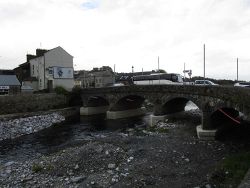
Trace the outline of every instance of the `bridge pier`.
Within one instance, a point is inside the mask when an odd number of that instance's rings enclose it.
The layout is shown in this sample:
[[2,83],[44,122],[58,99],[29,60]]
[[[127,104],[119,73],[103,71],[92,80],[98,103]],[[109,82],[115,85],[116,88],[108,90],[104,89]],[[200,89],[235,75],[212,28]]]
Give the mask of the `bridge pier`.
[[211,129],[209,130],[203,129],[202,125],[198,125],[196,128],[198,138],[202,140],[215,140],[215,136],[217,131],[216,129],[211,130]]
[[197,126],[196,129],[198,138],[204,140],[215,140],[215,137],[217,130],[213,128],[211,121],[211,117],[212,111],[211,109],[207,110],[209,108],[205,108],[207,109],[203,111],[202,116],[202,124]]
[[149,125],[152,127],[154,127],[157,123],[161,121],[161,122],[165,122],[166,118],[167,120],[167,115],[156,115],[158,116],[151,114],[149,118]]
[[80,114],[81,116],[85,116],[99,114],[103,114],[107,112],[109,108],[109,106],[98,106],[96,107],[81,107],[80,110]]
[[107,119],[118,119],[130,117],[139,116],[144,115],[146,111],[144,107],[140,107],[142,108],[132,109],[120,111],[107,111],[107,116],[106,114]]
[[165,114],[163,106],[161,101],[160,100],[156,100],[154,104],[153,112],[154,113],[150,115],[149,120],[149,126],[154,127],[157,123],[161,121],[161,122],[165,122],[166,118],[167,120],[166,116],[168,115]]

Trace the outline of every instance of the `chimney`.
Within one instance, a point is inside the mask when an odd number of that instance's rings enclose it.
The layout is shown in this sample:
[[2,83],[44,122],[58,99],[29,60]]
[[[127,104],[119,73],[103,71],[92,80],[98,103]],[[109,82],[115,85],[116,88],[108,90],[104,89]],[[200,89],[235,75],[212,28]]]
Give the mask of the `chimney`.
[[50,50],[40,49],[36,49],[36,55],[37,57],[45,55],[43,54],[47,52]]
[[26,57],[28,63],[29,61],[30,60],[36,58],[36,55],[27,54]]

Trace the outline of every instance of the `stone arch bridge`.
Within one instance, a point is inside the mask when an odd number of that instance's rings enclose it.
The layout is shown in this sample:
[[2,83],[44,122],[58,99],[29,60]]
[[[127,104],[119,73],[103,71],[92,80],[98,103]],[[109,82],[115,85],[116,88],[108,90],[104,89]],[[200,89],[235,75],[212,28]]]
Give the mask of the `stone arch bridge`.
[[235,87],[213,86],[178,85],[134,85],[130,86],[111,87],[101,88],[93,88],[83,89],[81,93],[82,102],[81,115],[89,115],[101,113],[107,113],[107,119],[113,119],[122,118],[140,115],[144,113],[142,106],[145,100],[153,104],[153,115],[151,115],[151,125],[160,120],[164,120],[167,115],[183,111],[188,101],[191,101],[198,106],[202,113],[202,124],[197,127],[198,136],[205,139],[215,136],[216,129],[215,120],[217,118],[223,114],[230,119],[235,120],[239,116],[239,112],[243,113],[246,120],[250,120],[250,89],[248,88]]

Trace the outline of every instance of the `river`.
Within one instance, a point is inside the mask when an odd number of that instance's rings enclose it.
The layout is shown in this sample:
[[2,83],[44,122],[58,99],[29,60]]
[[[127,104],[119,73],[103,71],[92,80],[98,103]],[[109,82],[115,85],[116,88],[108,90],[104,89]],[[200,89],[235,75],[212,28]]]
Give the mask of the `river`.
[[[80,122],[56,125],[34,134],[23,136],[14,140],[3,141],[0,144],[0,181],[7,187],[18,187],[22,186],[33,187],[45,186],[48,187],[69,187],[77,184],[81,187],[92,184],[107,185],[103,187],[108,187],[113,184],[115,179],[117,187],[137,187],[151,185],[162,187],[194,187],[198,185],[212,185],[207,179],[208,175],[214,172],[212,170],[225,155],[238,152],[249,148],[249,142],[242,141],[238,142],[223,142],[211,141],[213,142],[202,141],[198,139],[195,130],[197,123],[200,123],[200,110],[192,103],[188,103],[183,114],[183,116],[179,115],[176,121],[168,121],[169,130],[164,133],[150,132],[146,128],[150,113],[142,117],[138,117],[118,120],[106,120],[104,116],[95,116],[82,118]],[[40,164],[47,164],[51,167],[56,166],[50,171],[44,171],[35,173],[31,170],[37,162]],[[178,118],[185,118],[189,116],[188,120],[179,121]],[[119,165],[119,169],[113,169],[113,164]],[[83,182],[75,182],[80,178]],[[26,177],[25,185],[23,181]]]
[[[84,137],[92,132],[101,132],[116,131],[114,130],[125,128],[137,126],[146,126],[148,122],[149,116],[152,113],[148,113],[142,117],[136,117],[128,118],[117,120],[107,120],[104,115],[99,115],[88,117],[81,118],[80,122],[57,125],[52,126],[46,129],[33,134],[23,136],[19,138],[13,140],[9,140],[0,142],[0,164],[13,160],[17,158],[20,160],[24,160],[28,157],[36,156],[53,152],[58,149],[58,147],[68,143],[73,142]],[[197,106],[189,101],[185,108],[185,111],[196,110]]]

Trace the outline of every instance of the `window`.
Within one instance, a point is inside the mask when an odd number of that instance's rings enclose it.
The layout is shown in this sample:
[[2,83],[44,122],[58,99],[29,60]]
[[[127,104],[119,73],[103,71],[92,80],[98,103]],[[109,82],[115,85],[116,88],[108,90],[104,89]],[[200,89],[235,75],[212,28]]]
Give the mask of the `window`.
[[34,75],[34,65],[32,65],[32,75]]
[[49,75],[53,75],[53,68],[49,68]]

